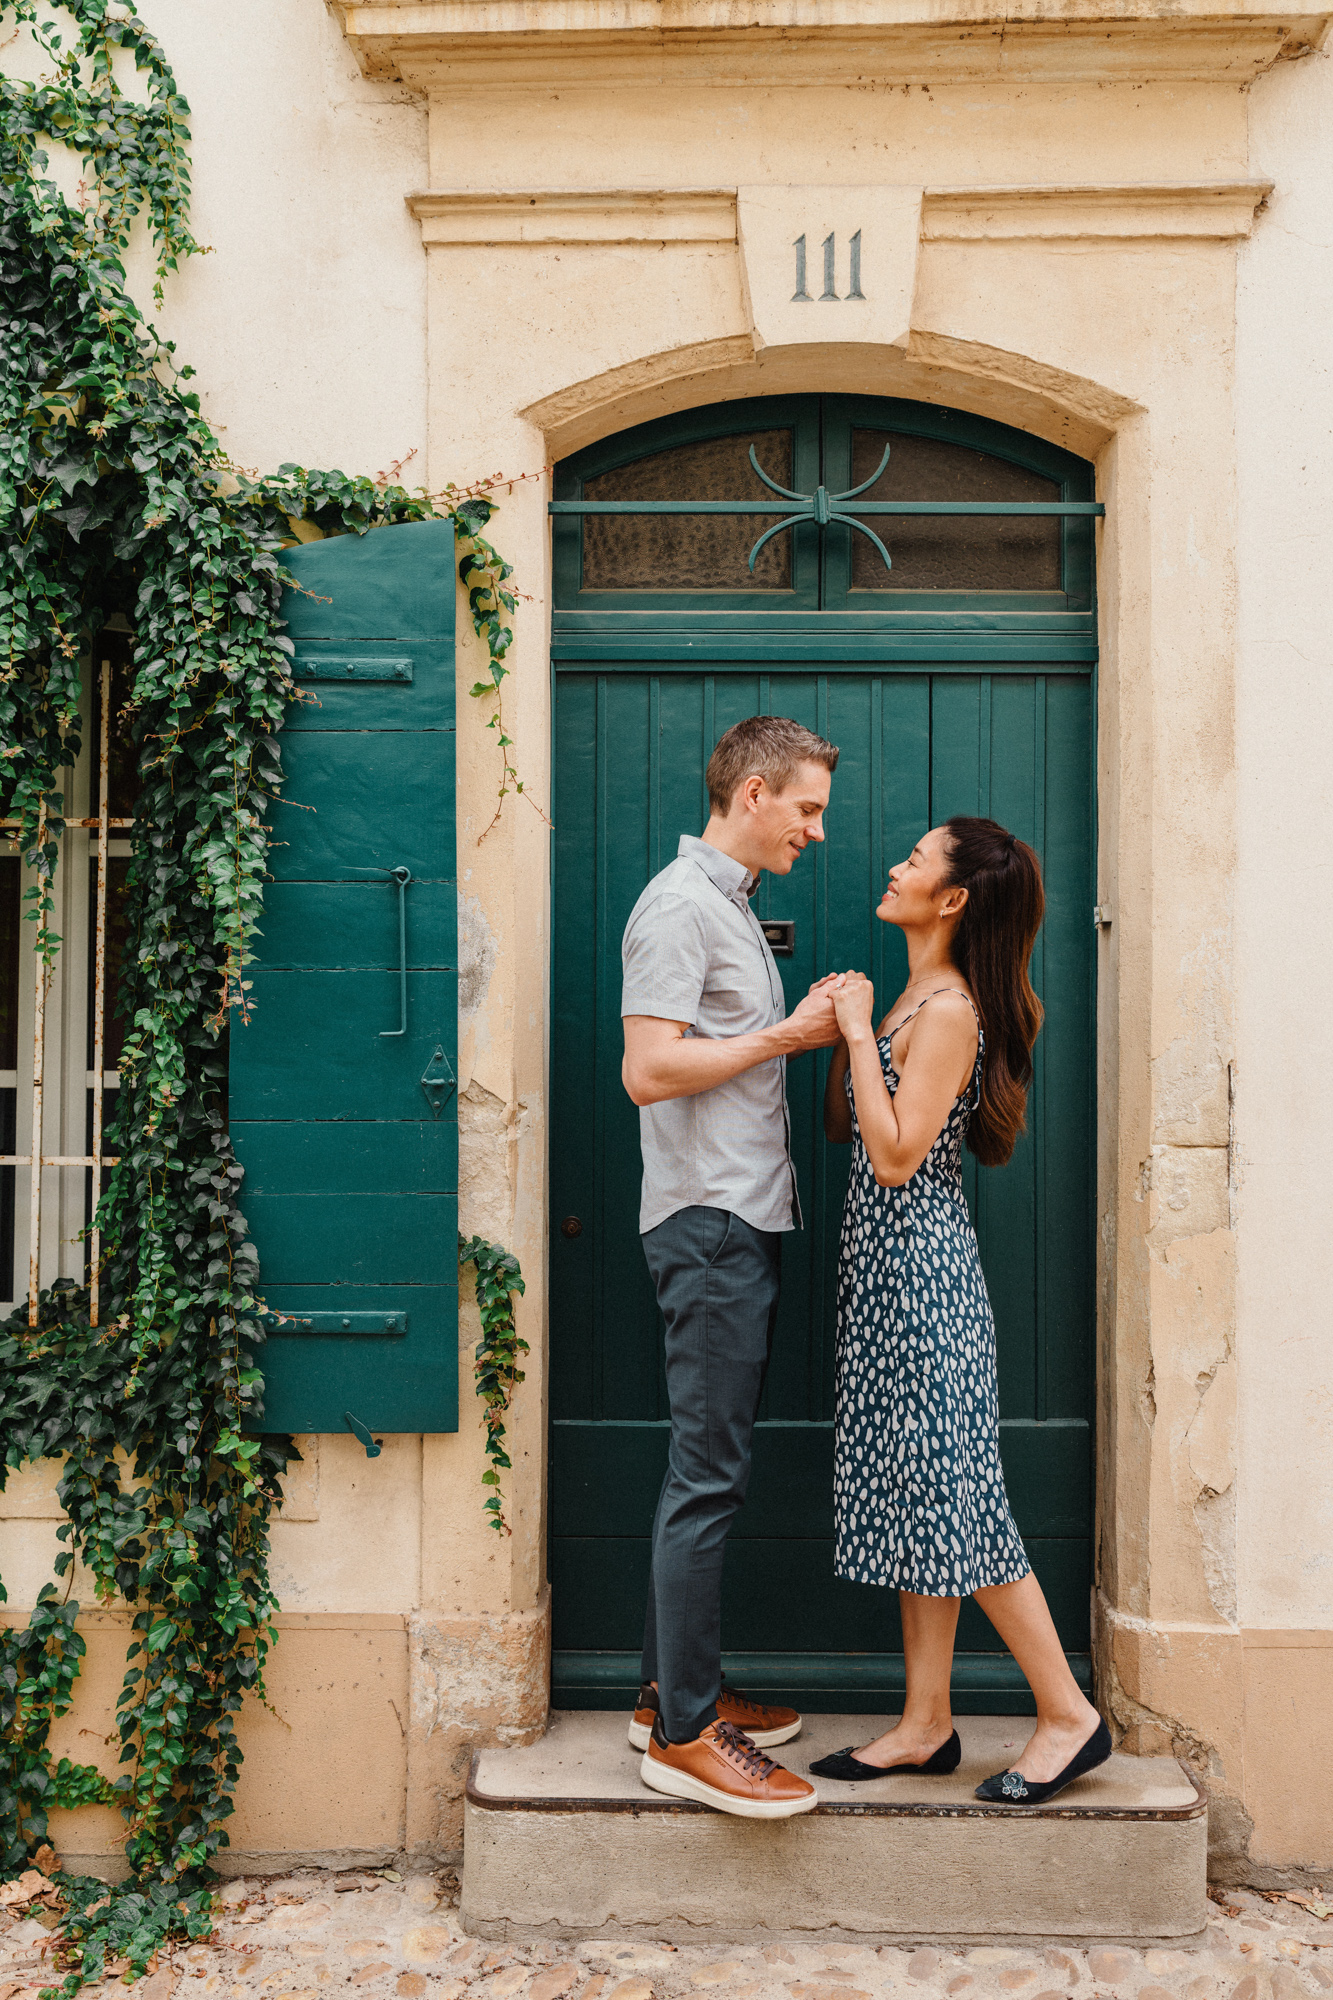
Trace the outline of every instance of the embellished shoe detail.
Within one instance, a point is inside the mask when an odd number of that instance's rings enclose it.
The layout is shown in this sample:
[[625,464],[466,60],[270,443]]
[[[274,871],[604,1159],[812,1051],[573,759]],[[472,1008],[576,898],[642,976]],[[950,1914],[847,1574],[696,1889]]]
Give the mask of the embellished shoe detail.
[[812,1775],[847,1782],[866,1782],[898,1774],[947,1775],[956,1770],[961,1759],[961,1743],[956,1731],[923,1763],[902,1762],[886,1767],[866,1763],[856,1757],[851,1746],[812,1763],[809,1768]]
[[1055,1779],[1045,1783],[1025,1778],[1021,1773],[1011,1770],[992,1775],[976,1788],[975,1796],[985,1802],[1025,1806],[1040,1806],[1057,1795],[1076,1779],[1104,1763],[1112,1754],[1112,1740],[1105,1721],[1100,1721],[1095,1731]]

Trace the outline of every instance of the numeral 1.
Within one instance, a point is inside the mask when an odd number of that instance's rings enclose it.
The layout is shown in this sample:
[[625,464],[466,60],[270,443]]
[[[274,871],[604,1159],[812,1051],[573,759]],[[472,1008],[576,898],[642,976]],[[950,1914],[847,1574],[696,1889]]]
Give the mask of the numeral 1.
[[847,299],[863,300],[865,296],[861,288],[861,232],[859,228],[850,241],[850,286]]

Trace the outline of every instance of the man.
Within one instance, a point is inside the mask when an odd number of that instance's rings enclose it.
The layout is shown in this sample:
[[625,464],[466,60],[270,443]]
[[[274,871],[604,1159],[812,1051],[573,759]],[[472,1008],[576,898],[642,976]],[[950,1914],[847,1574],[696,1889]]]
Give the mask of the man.
[[748,904],[762,870],[786,875],[808,844],[824,839],[822,822],[839,753],[833,745],[788,718],[755,716],[726,731],[706,769],[711,814],[702,838],[681,837],[678,857],[649,883],[631,914],[623,941],[624,1084],[640,1111],[643,1176],[640,1230],[666,1328],[665,1360],[672,1421],[670,1456],[654,1523],[641,1690],[629,1740],[645,1752],[640,1774],[650,1787],[743,1816],[776,1819],[813,1807],[815,1789],[762,1754],[802,1727],[796,1711],[761,1708],[721,1683],[720,1592],[726,1536],[747,1491],[753,1428],[767,1367],[778,1301],[781,1236],[799,1224],[785,1092],[786,1056],[834,1044],[838,1033],[831,1000],[817,987],[786,1017],[781,981],[766,939]]

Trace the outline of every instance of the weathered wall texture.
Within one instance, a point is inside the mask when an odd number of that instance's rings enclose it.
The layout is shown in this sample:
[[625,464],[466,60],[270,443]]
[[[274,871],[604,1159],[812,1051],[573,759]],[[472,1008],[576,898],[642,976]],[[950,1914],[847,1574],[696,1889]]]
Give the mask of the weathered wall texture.
[[1236,1586],[1246,1642],[1243,1665],[1248,1764],[1285,1776],[1254,1799],[1252,1853],[1279,1869],[1321,1853],[1319,1790],[1300,1775],[1333,1765],[1333,1318],[1327,1283],[1333,1236],[1324,1157],[1333,1056],[1325,1020],[1330,964],[1328,854],[1333,841],[1333,796],[1327,755],[1333,742],[1333,637],[1325,608],[1330,566],[1318,526],[1319,498],[1333,486],[1333,63],[1317,58],[1280,67],[1250,94],[1251,158],[1276,184],[1269,206],[1240,259],[1238,309],[1239,574],[1237,684],[1238,784],[1236,1162],[1240,1407]]
[[[1333,826],[1323,758],[1332,716],[1318,505],[1333,472],[1330,365],[1333,67],[1317,56],[1242,84],[1270,56],[1181,58],[1183,28],[1147,32],[1116,79],[1092,45],[1014,40],[962,79],[867,81],[805,41],[803,82],[700,55],[688,80],[622,48],[612,90],[562,43],[558,80],[521,52],[454,72],[455,53],[412,52],[412,6],[396,8],[399,44],[375,42],[384,10],[347,3],[348,42],[319,7],[232,9],[224,36],[199,0],[156,9],[196,115],[197,228],[217,253],[176,281],[167,320],[238,460],[301,459],[372,471],[418,446],[408,479],[533,474],[587,441],[674,408],[779,391],[858,391],[934,399],[1024,426],[1095,459],[1108,514],[1100,539],[1099,895],[1115,914],[1101,947],[1099,1685],[1130,1748],[1176,1747],[1209,1779],[1220,1871],[1326,1869],[1333,1861],[1333,1814],[1307,1773],[1333,1706],[1333,1347],[1325,1336],[1325,1210],[1317,1154],[1327,1038],[1322,855]],[[545,1081],[549,935],[547,826],[533,802],[511,798],[492,828],[500,756],[467,692],[480,656],[460,625],[461,1224],[511,1245],[529,1278],[519,1322],[534,1351],[512,1418],[511,1541],[490,1534],[480,1516],[481,1431],[465,1389],[460,1435],[393,1438],[372,1464],[349,1439],[310,1440],[273,1538],[285,1618],[272,1681],[280,1722],[256,1709],[234,1842],[252,1856],[458,1848],[458,1795],[472,1743],[522,1740],[544,1722],[548,1636],[544,1572]],[[795,213],[826,190],[891,189],[902,326],[859,341],[817,319],[808,340],[771,336],[762,257],[736,218],[757,183]],[[504,715],[535,802],[550,799],[547,486],[538,477],[505,500],[495,533],[524,590]],[[1,1504],[0,1559],[17,1607],[44,1581],[55,1529],[48,1481],[32,1473]],[[99,1728],[120,1631],[115,1611],[99,1614],[80,1726]],[[73,1852],[99,1851],[109,1830],[86,1816],[60,1834]],[[471,1307],[459,1327],[463,1385],[478,1331]],[[1254,224],[1265,174],[1279,187]]]

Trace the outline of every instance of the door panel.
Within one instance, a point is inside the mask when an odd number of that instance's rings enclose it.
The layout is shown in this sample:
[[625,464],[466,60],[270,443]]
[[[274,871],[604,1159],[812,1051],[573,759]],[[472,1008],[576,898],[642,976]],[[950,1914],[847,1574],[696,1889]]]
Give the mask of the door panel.
[[[602,1702],[634,1685],[652,1512],[665,1458],[667,1406],[657,1309],[638,1240],[638,1117],[620,1085],[620,938],[642,886],[705,821],[704,765],[722,730],[756,711],[790,714],[840,745],[824,846],[807,854],[786,879],[763,878],[756,914],[795,920],[795,955],[779,960],[789,1009],[823,971],[856,964],[872,974],[883,1010],[906,980],[902,937],[873,916],[888,871],[927,827],[955,811],[992,812],[1039,849],[1047,871],[1048,917],[1032,972],[1047,1009],[1026,1134],[1005,1170],[965,1173],[997,1320],[1004,1458],[1017,1519],[1071,1655],[1086,1679],[1091,1541],[1092,858],[1091,681],[1086,671],[869,670],[853,667],[636,670],[626,666],[558,672],[556,710],[554,1033],[552,1068],[551,1517],[556,1702]],[[883,1703],[901,1687],[896,1595],[835,1580],[832,1570],[832,1437],[836,1254],[849,1150],[824,1145],[820,1110],[827,1057],[795,1059],[788,1068],[794,1154],[806,1228],[784,1238],[782,1305],[757,1436],[751,1494],[734,1530],[726,1577],[724,1641],[773,1694],[785,1690],[811,1707]],[[959,1705],[1022,1707],[1022,1681],[974,1605],[960,1624]],[[970,1652],[991,1661],[968,1696]],[[558,1228],[571,1215],[583,1224],[573,1239]]]
[[[740,1636],[745,1651],[781,1656],[789,1685],[799,1685],[800,1662],[790,1658],[792,1608],[798,1604],[827,1645],[848,1652],[901,1653],[897,1594],[845,1582],[834,1575],[824,1540],[744,1536],[734,1532],[728,1543],[723,1586],[723,1629],[729,1644]],[[583,1541],[561,1538],[552,1572],[552,1591],[566,1600],[592,1651],[611,1652],[639,1647],[649,1564],[649,1544],[644,1538],[598,1537]],[[1086,1567],[1069,1541],[1027,1537],[1024,1543],[1058,1625],[1088,1641],[1088,1599]],[[961,1653],[1004,1653],[1000,1640],[974,1601],[967,1599],[960,1614],[956,1649]]]

